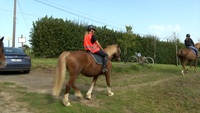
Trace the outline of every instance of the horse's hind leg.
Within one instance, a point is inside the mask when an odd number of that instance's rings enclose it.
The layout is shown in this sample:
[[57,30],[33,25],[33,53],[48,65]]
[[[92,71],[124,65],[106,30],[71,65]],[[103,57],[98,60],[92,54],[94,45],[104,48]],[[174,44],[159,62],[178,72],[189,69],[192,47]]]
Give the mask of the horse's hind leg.
[[71,88],[74,83],[76,78],[74,74],[72,74],[74,75],[70,74],[70,78],[66,86],[66,89],[65,94],[63,100],[63,104],[66,106],[71,106],[71,104],[70,104],[68,99],[69,97],[69,92]]
[[75,91],[75,96],[79,98],[79,99],[83,99],[83,96],[81,92],[75,85],[76,84],[72,84],[72,87]]
[[93,80],[91,85],[87,93],[86,94],[86,98],[90,100],[91,98],[91,94],[95,85],[98,78],[98,76],[94,76],[96,77],[93,77]]
[[186,71],[185,66],[186,65],[182,65],[182,75],[186,74],[184,73],[186,72],[187,73],[188,70]]
[[184,60],[182,62],[182,75],[183,75],[188,72],[188,68],[186,71],[186,66],[187,62],[188,61]]

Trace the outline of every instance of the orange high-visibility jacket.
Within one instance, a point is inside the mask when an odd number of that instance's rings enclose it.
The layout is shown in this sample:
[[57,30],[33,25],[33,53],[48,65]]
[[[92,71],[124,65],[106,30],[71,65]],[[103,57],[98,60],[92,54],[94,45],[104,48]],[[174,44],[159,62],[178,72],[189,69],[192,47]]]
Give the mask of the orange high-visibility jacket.
[[84,41],[84,46],[85,50],[88,50],[92,52],[93,53],[94,53],[100,50],[100,46],[99,48],[98,45],[96,43],[92,44],[91,42],[92,34],[87,34],[86,36],[85,34]]

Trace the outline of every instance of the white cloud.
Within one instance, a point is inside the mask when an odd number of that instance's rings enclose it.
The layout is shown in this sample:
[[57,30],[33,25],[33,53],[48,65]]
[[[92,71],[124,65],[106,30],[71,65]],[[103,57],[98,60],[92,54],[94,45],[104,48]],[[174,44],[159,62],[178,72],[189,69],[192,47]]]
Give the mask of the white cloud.
[[149,29],[152,30],[150,31],[157,35],[171,35],[173,31],[174,32],[177,33],[181,31],[181,27],[178,25],[151,25],[150,27],[149,25]]

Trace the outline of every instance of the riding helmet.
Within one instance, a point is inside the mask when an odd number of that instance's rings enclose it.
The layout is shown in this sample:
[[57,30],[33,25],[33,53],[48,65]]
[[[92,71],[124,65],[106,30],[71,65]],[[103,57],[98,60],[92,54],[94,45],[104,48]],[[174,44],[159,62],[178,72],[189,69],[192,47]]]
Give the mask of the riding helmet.
[[92,30],[96,31],[95,27],[93,25],[89,25],[88,27],[87,25],[87,31],[91,31]]
[[186,37],[190,37],[190,34],[186,34]]

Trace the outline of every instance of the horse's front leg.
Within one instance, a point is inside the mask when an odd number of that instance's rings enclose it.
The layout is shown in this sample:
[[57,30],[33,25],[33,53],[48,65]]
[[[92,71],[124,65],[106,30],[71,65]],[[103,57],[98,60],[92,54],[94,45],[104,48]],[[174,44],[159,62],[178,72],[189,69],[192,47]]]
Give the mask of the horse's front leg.
[[91,94],[96,83],[98,76],[94,76],[96,77],[93,77],[93,80],[91,85],[87,93],[86,94],[86,98],[90,100],[91,98]]
[[108,72],[105,74],[107,86],[108,94],[108,96],[113,96],[115,94],[111,91],[110,82],[110,74],[112,73]]
[[182,75],[184,75],[186,71],[185,72],[185,67],[186,66],[182,65]]

